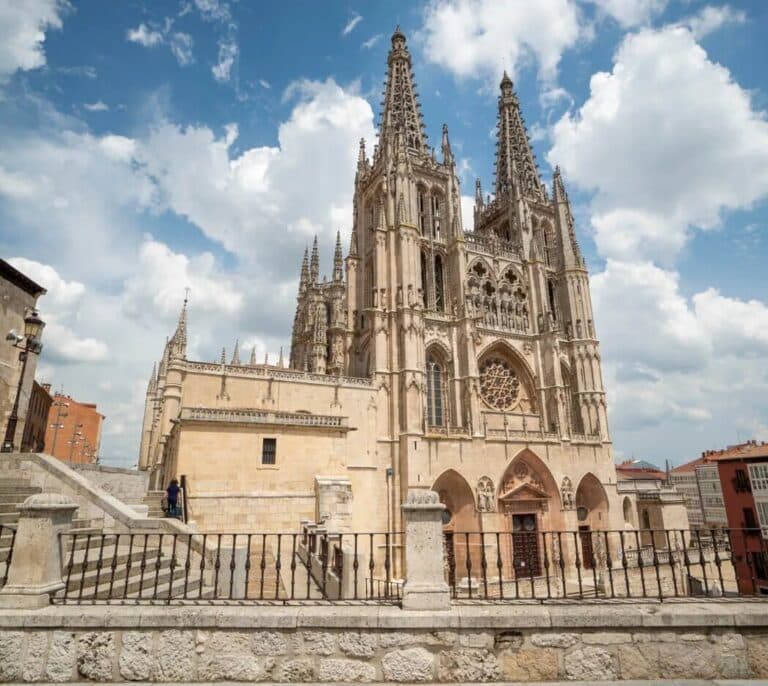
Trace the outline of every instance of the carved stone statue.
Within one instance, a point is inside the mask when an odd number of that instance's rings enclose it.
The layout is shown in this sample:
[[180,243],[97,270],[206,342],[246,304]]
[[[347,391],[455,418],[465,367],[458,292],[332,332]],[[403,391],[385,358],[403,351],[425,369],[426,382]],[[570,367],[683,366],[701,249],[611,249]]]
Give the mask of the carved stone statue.
[[477,508],[479,512],[493,512],[496,510],[496,506],[494,494],[494,486],[492,481],[488,476],[483,476],[478,481],[476,489],[477,495]]
[[574,507],[574,496],[572,483],[569,477],[565,476],[562,481],[561,486],[561,499],[563,510],[572,510]]

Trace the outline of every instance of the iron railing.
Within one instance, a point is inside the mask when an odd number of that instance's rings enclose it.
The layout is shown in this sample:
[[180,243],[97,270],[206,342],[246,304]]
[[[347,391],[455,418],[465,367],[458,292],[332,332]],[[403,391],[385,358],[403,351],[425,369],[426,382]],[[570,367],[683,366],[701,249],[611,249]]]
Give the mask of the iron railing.
[[748,530],[676,530],[657,530],[458,532],[445,534],[445,574],[454,600],[510,601],[519,600],[654,598],[660,600],[684,597],[720,597],[768,594],[768,549],[764,538],[755,539]]
[[9,572],[12,559],[16,534],[16,528],[6,525],[0,524],[0,588],[2,588],[7,582]]
[[402,535],[394,533],[359,533],[335,534],[305,526],[301,533],[239,533],[215,534],[135,533],[113,534],[109,533],[61,534],[64,589],[56,595],[53,602],[68,603],[116,602],[165,602],[210,603],[225,602],[278,604],[327,602],[400,604],[401,587],[399,563]]

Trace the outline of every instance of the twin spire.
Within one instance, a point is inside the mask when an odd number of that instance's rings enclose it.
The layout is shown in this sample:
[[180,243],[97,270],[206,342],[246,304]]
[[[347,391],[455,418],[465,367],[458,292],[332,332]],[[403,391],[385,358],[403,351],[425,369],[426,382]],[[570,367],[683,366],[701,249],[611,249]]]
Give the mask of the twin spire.
[[[318,285],[319,269],[319,253],[317,236],[315,235],[310,259],[308,248],[305,248],[301,267],[299,287],[299,295],[305,293],[307,289]],[[340,232],[337,231],[334,253],[333,264],[333,282],[338,283],[343,281],[343,257]]]

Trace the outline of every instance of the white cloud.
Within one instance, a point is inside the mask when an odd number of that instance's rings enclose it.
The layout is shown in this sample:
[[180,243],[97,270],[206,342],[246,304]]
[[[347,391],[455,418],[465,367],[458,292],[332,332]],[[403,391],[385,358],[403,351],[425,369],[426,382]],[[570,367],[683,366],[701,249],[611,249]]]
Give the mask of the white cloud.
[[267,80],[262,78],[258,80],[259,85],[266,89],[271,89],[271,85]]
[[597,6],[599,10],[617,21],[623,29],[646,24],[652,19],[662,13],[668,4],[668,0],[588,0]]
[[744,11],[734,9],[727,5],[722,6],[706,6],[700,10],[697,14],[686,19],[682,23],[688,26],[696,38],[700,39],[722,27],[729,24],[740,24],[746,22],[746,15]]
[[718,226],[722,211],[749,207],[768,193],[768,125],[763,114],[753,109],[749,93],[734,82],[728,69],[710,61],[689,30],[678,26],[627,35],[616,53],[613,70],[592,75],[589,97],[576,114],[568,113],[553,127],[553,146],[547,156],[551,164],[560,164],[570,182],[595,192],[592,208],[597,247],[605,257],[670,261],[685,243],[692,227],[707,229]]
[[0,84],[17,70],[29,70],[41,67],[47,63],[43,46],[48,29],[61,29],[63,23],[62,18],[70,5],[64,0],[25,0],[21,1],[5,0],[0,3]]
[[[361,137],[374,138],[373,113],[366,100],[343,89],[332,80],[321,82],[304,81],[290,86],[288,97],[298,98],[289,119],[280,125],[278,133],[279,146],[251,148],[232,158],[230,151],[237,137],[237,126],[228,127],[221,137],[205,126],[184,128],[168,123],[156,127],[137,150],[137,157],[156,184],[160,208],[170,209],[199,226],[205,234],[235,253],[258,258],[268,270],[278,267],[288,244],[296,252],[315,230],[330,239],[339,227],[347,231],[351,215],[351,199],[358,142]],[[267,234],[273,234],[269,242],[262,241]],[[273,235],[276,226],[283,230]]]
[[768,413],[768,375],[761,371],[768,367],[768,305],[755,300],[746,301],[723,296],[713,287],[687,298],[681,293],[678,275],[651,264],[608,260],[604,271],[592,277],[591,282],[596,321],[602,347],[612,429],[634,444],[660,452],[653,444],[665,435],[665,454],[675,455],[673,446],[690,442],[690,436],[680,433],[679,423],[686,424],[691,432],[698,431],[715,445],[740,421],[751,426]]
[[499,2],[495,0],[433,0],[425,7],[419,38],[423,40],[427,59],[443,67],[460,79],[478,75],[490,80],[498,79],[505,68],[512,76],[522,64],[535,59],[541,78],[550,79],[554,77],[563,52],[576,44],[582,34],[577,5],[570,0],[550,0],[546,2]]
[[193,50],[194,41],[191,35],[183,32],[170,32],[173,22],[170,20],[166,20],[165,25],[162,29],[153,29],[142,23],[135,29],[129,29],[126,33],[127,40],[141,45],[145,47],[151,48],[167,44],[180,66],[186,66],[194,62]]
[[195,311],[199,313],[216,313],[228,316],[236,315],[243,307],[243,294],[238,291],[232,279],[228,278],[217,268],[213,255],[206,252],[191,258],[183,254],[174,252],[166,245],[147,236],[139,250],[137,269],[124,283],[123,300],[123,309],[132,319],[145,321],[149,325],[156,318],[168,321],[178,314],[185,287],[189,287],[194,296]]
[[99,100],[93,103],[86,103],[82,106],[88,111],[93,112],[98,112],[109,111],[109,106],[101,100]]
[[47,357],[65,363],[91,363],[105,360],[109,357],[107,343],[94,337],[81,335],[76,326],[80,315],[79,309],[86,289],[83,283],[64,280],[53,267],[28,259],[17,257],[8,260],[12,265],[47,289],[47,293],[39,300],[38,307],[46,326],[43,333],[43,342],[47,349]]
[[200,13],[201,17],[206,21],[212,21],[227,22],[232,18],[228,4],[217,0],[194,0],[194,4]]
[[230,81],[232,68],[238,55],[239,50],[237,42],[231,39],[223,39],[219,43],[218,63],[212,67],[212,72],[216,80],[222,82]]
[[362,48],[370,49],[379,43],[383,37],[383,33],[379,33],[372,36],[361,44]]
[[126,39],[130,42],[137,43],[145,47],[153,47],[162,44],[164,40],[163,34],[159,31],[151,29],[143,23],[134,29],[128,29],[126,33]]
[[342,35],[346,36],[347,35],[352,32],[355,28],[364,18],[360,15],[355,13],[346,24],[342,30]]
[[180,32],[175,32],[169,36],[169,45],[172,53],[180,66],[186,66],[194,62],[193,51],[194,42],[192,36],[186,33]]

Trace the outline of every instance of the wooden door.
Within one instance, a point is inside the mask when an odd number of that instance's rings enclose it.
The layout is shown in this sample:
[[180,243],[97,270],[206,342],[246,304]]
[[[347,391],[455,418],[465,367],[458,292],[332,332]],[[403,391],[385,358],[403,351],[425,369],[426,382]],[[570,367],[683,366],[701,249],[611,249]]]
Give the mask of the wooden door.
[[536,515],[532,514],[518,514],[512,515],[512,549],[513,561],[516,577],[540,576],[541,572],[540,557]]
[[583,525],[579,527],[579,531],[581,542],[582,555],[581,556],[582,567],[585,569],[592,569],[593,565],[593,550],[591,532],[589,526]]

